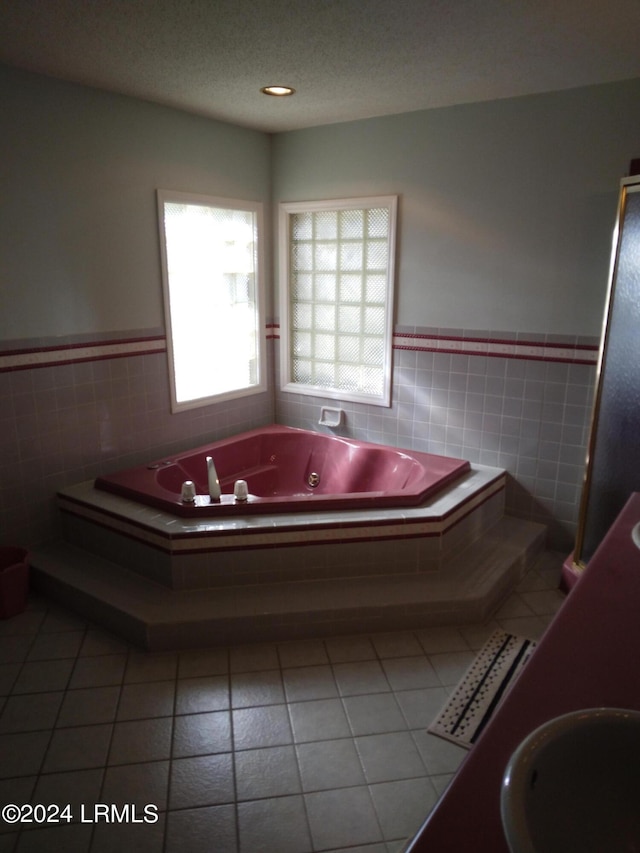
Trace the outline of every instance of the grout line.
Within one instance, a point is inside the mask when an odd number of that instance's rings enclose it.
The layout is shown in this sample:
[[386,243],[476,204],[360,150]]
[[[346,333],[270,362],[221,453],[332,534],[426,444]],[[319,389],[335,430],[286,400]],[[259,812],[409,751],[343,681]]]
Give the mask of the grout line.
[[[229,698],[229,707],[227,711],[229,718],[229,734],[231,754],[231,762],[233,777],[233,784],[234,800],[233,804],[236,850],[240,852],[240,819],[238,805],[238,789],[236,759],[235,732],[233,709],[231,658],[231,647],[226,648],[227,689]],[[167,834],[165,829],[165,844]]]
[[[109,764],[109,759],[111,754],[115,732],[116,723],[118,719],[118,713],[121,703],[125,676],[128,666],[131,647],[127,647],[126,658],[121,677],[119,688],[118,697],[114,711],[113,720],[111,724],[111,731],[105,757],[105,763],[102,769],[102,777],[99,792],[99,802],[104,802],[104,792]],[[97,824],[94,823],[91,828],[89,852],[93,846],[96,834],[96,828]],[[79,655],[82,648],[81,645]]]
[[164,819],[165,821],[162,844],[162,852],[166,851],[167,847],[169,831],[169,811],[171,792],[171,786],[173,771],[175,722],[177,714],[178,688],[180,667],[180,655],[176,653],[176,663],[173,680],[174,684],[169,746],[167,785],[165,800]]

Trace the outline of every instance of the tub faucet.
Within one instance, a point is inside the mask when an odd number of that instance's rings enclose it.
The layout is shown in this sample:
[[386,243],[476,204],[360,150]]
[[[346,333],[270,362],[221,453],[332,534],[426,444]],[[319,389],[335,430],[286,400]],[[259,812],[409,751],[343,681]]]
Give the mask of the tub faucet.
[[208,480],[208,484],[210,499],[213,502],[220,501],[221,493],[220,483],[213,459],[210,455],[206,457]]

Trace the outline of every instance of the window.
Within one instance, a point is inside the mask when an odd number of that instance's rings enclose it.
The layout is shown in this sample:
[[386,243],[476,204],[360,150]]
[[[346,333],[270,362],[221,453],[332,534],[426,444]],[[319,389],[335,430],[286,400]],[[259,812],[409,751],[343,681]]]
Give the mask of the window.
[[261,275],[260,245],[262,226],[262,207],[260,203],[216,198],[158,190],[159,223],[173,412],[265,390],[264,326]]
[[397,196],[319,202],[287,203],[280,205],[280,224],[282,384],[284,390],[313,395],[390,406],[393,291]]

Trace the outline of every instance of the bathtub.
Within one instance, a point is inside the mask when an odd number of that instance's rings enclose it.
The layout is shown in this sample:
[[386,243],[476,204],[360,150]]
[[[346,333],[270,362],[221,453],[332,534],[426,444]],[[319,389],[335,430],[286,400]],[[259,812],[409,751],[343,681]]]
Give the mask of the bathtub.
[[[388,507],[418,506],[471,468],[467,461],[438,455],[405,450],[279,425],[270,425],[173,456],[97,478],[94,487],[182,516],[207,518],[234,515]],[[221,500],[212,502],[208,494],[207,455],[213,458],[222,490]],[[246,480],[249,493],[247,501],[237,501],[232,493],[237,479]],[[194,502],[184,502],[181,497],[182,485],[187,479],[194,482],[197,494]]]

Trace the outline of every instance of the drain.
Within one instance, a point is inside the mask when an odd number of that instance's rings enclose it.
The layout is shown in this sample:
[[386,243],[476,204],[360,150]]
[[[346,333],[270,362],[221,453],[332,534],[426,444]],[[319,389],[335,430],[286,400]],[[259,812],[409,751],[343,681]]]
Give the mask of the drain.
[[320,482],[320,475],[317,473],[311,473],[308,478],[308,485],[313,488],[317,487]]

